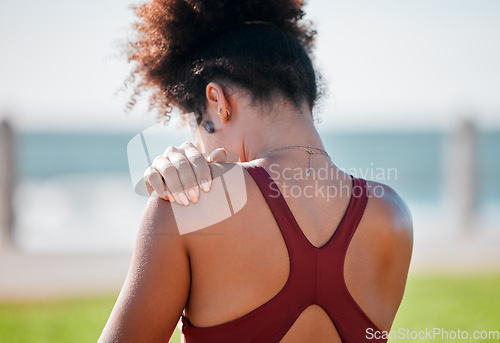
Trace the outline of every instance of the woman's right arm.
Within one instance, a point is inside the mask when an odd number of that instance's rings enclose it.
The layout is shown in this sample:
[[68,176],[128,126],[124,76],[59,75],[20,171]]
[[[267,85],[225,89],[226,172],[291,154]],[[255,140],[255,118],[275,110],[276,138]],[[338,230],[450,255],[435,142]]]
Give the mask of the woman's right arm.
[[98,343],[125,342],[168,342],[187,303],[191,280],[188,250],[183,237],[179,232],[172,209],[176,205],[152,197],[148,202],[138,232],[130,266],[126,279],[100,338]]

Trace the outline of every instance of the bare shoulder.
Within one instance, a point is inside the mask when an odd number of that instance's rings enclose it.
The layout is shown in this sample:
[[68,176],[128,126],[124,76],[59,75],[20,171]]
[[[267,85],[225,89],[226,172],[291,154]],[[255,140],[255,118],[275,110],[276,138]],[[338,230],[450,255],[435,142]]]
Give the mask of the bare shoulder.
[[143,213],[137,237],[135,251],[137,256],[142,255],[146,256],[150,252],[161,251],[168,249],[174,250],[186,254],[185,239],[178,228],[178,223],[174,214],[174,207],[179,205],[157,197],[150,197]]
[[376,229],[378,235],[395,240],[395,243],[400,243],[404,246],[412,246],[413,242],[413,224],[411,212],[405,201],[400,196],[393,188],[383,183],[367,180],[367,185],[369,197],[369,201],[367,207],[367,215],[370,216],[370,221]]
[[175,236],[179,236],[175,221],[175,218],[173,210],[173,206],[178,205],[169,202],[158,197],[149,198],[144,211],[142,219],[141,228],[142,233],[153,236],[162,235]]
[[[391,326],[403,296],[410,264],[413,247],[413,225],[410,211],[406,203],[393,188],[382,183],[367,180],[368,195],[369,199],[364,213],[354,237],[348,260],[347,271],[349,276],[345,278],[348,287],[358,303],[382,330],[389,330]],[[364,286],[367,282],[371,285],[368,288]]]
[[378,271],[378,276],[384,276],[380,286],[386,291],[392,289],[393,295],[387,294],[393,296],[403,290],[410,264],[413,248],[413,226],[411,213],[406,203],[392,187],[379,182],[367,181],[369,199],[358,229],[362,249],[367,253],[374,269]]

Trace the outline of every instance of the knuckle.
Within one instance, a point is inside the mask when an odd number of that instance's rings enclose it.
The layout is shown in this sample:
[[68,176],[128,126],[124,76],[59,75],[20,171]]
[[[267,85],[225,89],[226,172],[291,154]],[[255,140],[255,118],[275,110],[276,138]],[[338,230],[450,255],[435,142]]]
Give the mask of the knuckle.
[[195,146],[191,143],[193,142],[187,141],[181,144],[182,149],[183,148],[191,148]]
[[159,155],[161,156],[156,156],[153,161],[153,165],[160,163],[163,160],[163,156]]
[[174,146],[170,146],[166,148],[164,154],[165,155],[172,154],[170,153],[176,152],[178,151],[176,147]]

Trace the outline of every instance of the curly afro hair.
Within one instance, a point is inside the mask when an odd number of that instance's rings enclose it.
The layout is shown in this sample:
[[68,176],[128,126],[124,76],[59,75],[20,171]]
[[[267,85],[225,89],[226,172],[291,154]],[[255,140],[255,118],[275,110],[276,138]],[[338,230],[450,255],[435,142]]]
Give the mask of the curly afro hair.
[[138,20],[134,25],[135,36],[128,43],[128,59],[136,65],[126,83],[133,84],[133,93],[127,108],[131,109],[135,105],[137,97],[145,92],[150,92],[150,109],[155,108],[168,120],[174,107],[185,113],[195,112],[199,124],[205,111],[206,101],[205,91],[207,84],[213,81],[229,86],[236,85],[248,91],[253,101],[270,102],[275,95],[282,95],[298,107],[305,101],[312,110],[318,97],[317,75],[311,63],[315,32],[311,22],[303,22],[304,14],[300,0],[151,0],[134,8]]

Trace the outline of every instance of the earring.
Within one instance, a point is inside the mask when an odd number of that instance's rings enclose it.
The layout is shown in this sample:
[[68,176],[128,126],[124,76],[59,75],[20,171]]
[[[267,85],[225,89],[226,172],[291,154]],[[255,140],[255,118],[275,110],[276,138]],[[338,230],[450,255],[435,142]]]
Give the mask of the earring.
[[216,131],[215,130],[213,122],[209,121],[207,122],[203,125],[203,126],[206,131],[210,134],[212,134]]
[[218,109],[218,116],[224,121],[225,121],[229,120],[230,116],[230,112],[227,108],[226,111],[226,115],[224,118],[222,115],[222,108]]

